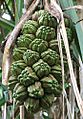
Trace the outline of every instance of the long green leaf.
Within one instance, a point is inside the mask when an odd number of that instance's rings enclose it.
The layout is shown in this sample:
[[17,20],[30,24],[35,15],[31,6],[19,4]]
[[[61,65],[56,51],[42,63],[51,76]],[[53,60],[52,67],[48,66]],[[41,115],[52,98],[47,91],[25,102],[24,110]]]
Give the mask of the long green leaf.
[[0,27],[1,27],[8,30],[12,30],[14,28],[14,24],[13,24],[9,21],[8,21],[5,19],[0,17]]
[[15,23],[17,24],[22,15],[23,4],[23,0],[16,0],[15,5]]
[[[83,33],[80,23],[78,22],[75,26],[78,38],[78,40],[80,48],[82,59],[83,61]],[[74,23],[75,23],[79,20],[77,15],[76,10],[72,9],[69,10],[65,12],[71,17],[71,18]],[[72,0],[59,0],[62,7],[64,9],[68,7],[70,7],[74,5]],[[80,53],[79,52],[79,54],[80,54]]]

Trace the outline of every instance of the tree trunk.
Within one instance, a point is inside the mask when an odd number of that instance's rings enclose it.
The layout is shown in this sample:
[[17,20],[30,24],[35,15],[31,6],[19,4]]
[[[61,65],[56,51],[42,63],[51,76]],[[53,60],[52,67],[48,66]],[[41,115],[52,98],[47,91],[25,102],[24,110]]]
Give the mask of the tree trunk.
[[34,0],[24,0],[24,6],[26,10],[27,10],[33,1]]

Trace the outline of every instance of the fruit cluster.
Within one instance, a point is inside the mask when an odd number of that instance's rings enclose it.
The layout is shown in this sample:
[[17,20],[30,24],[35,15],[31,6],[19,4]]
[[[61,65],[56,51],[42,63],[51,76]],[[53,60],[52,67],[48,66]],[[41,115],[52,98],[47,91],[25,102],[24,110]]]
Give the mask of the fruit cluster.
[[59,60],[59,56],[57,46],[58,43],[56,39],[57,32],[56,31],[57,26],[57,22],[55,18],[48,13],[48,12],[44,10],[40,10],[33,15],[31,20],[26,21],[21,31],[21,35],[17,38],[17,41],[15,47],[13,51],[13,61],[10,70],[10,74],[9,81],[8,86],[9,84],[9,89],[12,90],[14,96],[16,100],[16,104],[20,104],[18,105],[24,104],[27,110],[34,113],[38,111],[42,108],[46,109],[49,108],[52,104],[54,100],[54,97],[60,96],[61,92],[62,93],[61,74],[61,67],[59,63],[58,65]]

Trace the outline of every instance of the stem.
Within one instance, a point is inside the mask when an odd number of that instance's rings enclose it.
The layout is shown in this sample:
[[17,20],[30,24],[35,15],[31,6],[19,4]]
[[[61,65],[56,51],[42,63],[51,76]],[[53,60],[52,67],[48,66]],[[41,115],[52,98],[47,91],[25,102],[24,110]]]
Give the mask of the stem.
[[7,108],[6,110],[7,104],[5,103],[3,107],[2,105],[2,119],[6,119],[7,115]]
[[21,106],[20,107],[20,119],[24,119],[24,105],[23,105]]
[[[79,55],[79,63],[80,65],[79,70],[79,74],[80,86],[80,94],[83,100],[83,64],[81,59]],[[80,115],[80,119],[83,119],[82,115],[81,117]]]

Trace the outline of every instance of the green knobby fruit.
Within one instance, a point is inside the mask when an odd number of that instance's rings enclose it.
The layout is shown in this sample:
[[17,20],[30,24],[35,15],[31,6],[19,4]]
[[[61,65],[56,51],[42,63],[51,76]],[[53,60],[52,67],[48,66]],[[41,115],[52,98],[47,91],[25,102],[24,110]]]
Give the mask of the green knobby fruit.
[[27,110],[28,111],[32,113],[34,113],[38,112],[40,108],[39,105],[39,100],[38,99],[28,98],[24,103],[25,106]]
[[[58,40],[54,39],[55,40],[51,40],[49,43],[49,46],[51,49],[56,51],[58,55],[60,52],[59,51]],[[63,42],[61,42],[62,47],[63,51],[64,55],[65,53],[65,47]]]
[[11,68],[11,74],[15,75],[16,76],[20,74],[23,69],[25,69],[26,65],[24,61],[22,60],[18,60],[20,61],[16,61],[12,63]]
[[23,55],[25,51],[26,53],[27,48],[23,47],[18,47],[20,48],[14,48],[13,53],[13,58],[15,61],[18,60],[22,60],[23,59]]
[[23,85],[19,83],[18,87],[17,84],[14,89],[14,91],[16,94],[20,94],[22,92],[26,91],[26,87]]
[[38,19],[39,24],[41,27],[41,25],[53,27],[56,29],[57,25],[57,20],[50,14],[51,13],[45,12],[41,15],[40,16]]
[[23,34],[35,34],[37,30],[38,26],[38,23],[36,21],[32,20],[28,20],[28,22],[27,20],[23,26],[22,31]]
[[19,38],[18,36],[17,45],[19,47],[24,47],[29,48],[29,44],[35,39],[35,36],[32,34],[23,34],[22,36],[21,34]]
[[15,86],[13,91],[15,92],[20,86],[21,84],[18,82]]
[[14,95],[15,99],[23,102],[25,100],[26,100],[28,95],[27,90],[25,86],[20,84],[21,83],[17,83],[15,87],[14,88]]
[[55,29],[48,26],[40,26],[37,31],[36,33],[36,37],[42,39],[47,40],[45,41],[49,41],[56,38]]
[[25,92],[22,92],[18,94],[17,93],[15,99],[19,101],[23,102],[27,99],[28,95],[27,92],[23,91]]
[[15,86],[18,82],[18,81],[16,77],[12,75],[12,76],[9,77],[8,85],[8,89],[11,90],[13,90]]
[[47,50],[48,46],[48,43],[42,39],[37,39],[36,37],[36,39],[32,41],[30,45],[30,49],[31,49],[38,52],[38,53],[42,53],[43,51]]
[[29,20],[27,21],[29,26],[29,24],[35,26],[37,29],[38,27],[39,26],[37,22],[33,20]]
[[41,59],[36,63],[32,66],[32,67],[36,73],[39,78],[40,76],[40,78],[44,76],[46,76],[50,73],[51,69],[49,65]]
[[41,54],[41,58],[51,66],[55,65],[56,61],[56,51],[49,49],[48,50],[44,52]]
[[41,79],[42,85],[46,93],[50,94],[54,93],[52,94],[56,94],[54,95],[57,96],[59,95],[59,97],[62,91],[62,88],[60,84],[58,82],[53,76],[54,75],[50,75],[47,77],[43,77],[45,78]]
[[24,100],[22,101],[16,100],[15,102],[16,106],[20,106],[24,104]]
[[35,98],[42,98],[40,97],[44,96],[44,91],[42,87],[40,82],[34,82],[36,83],[32,85],[27,88],[28,94],[29,92],[29,96]]
[[42,108],[47,110],[48,109],[51,107],[54,101],[54,94],[47,94],[41,99],[40,100],[40,105]]
[[[8,85],[13,94],[13,98],[14,98],[16,102],[15,101],[16,106],[23,105],[23,103],[27,110],[28,111],[32,114],[32,113],[36,113],[42,109],[46,109],[45,110],[49,109],[52,105],[54,101],[54,97],[57,97],[61,95],[62,91],[62,76],[61,71],[62,73],[61,67],[60,52],[59,54],[58,42],[57,37],[56,39],[57,33],[56,29],[57,25],[56,18],[55,18],[48,12],[44,10],[40,10],[36,12],[31,17],[32,20],[29,20],[25,22],[21,30],[21,32],[17,38],[17,39],[13,52],[12,63],[10,69],[9,76],[9,78],[10,76]],[[64,67],[67,62],[67,59],[64,50],[64,44],[62,44],[63,53],[64,63]]]
[[36,81],[38,81],[38,77],[36,75],[34,71],[33,73],[33,69],[32,71],[31,67],[26,67],[21,73],[18,77],[18,81],[20,81],[20,83],[26,86],[28,86],[32,84]]
[[32,20],[33,20],[37,21],[40,16],[48,12],[44,10],[38,10],[40,11],[36,11],[32,16]]
[[49,47],[53,50],[58,52],[56,53],[59,53],[58,42],[58,40],[54,39],[55,40],[51,40],[49,43]]
[[58,64],[54,66],[53,66],[51,70],[51,74],[55,77],[58,82],[61,83],[62,81],[62,70],[60,65]]
[[23,58],[25,62],[28,66],[32,66],[34,63],[38,61],[40,57],[38,52],[32,51],[33,50],[28,50],[24,53]]

